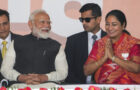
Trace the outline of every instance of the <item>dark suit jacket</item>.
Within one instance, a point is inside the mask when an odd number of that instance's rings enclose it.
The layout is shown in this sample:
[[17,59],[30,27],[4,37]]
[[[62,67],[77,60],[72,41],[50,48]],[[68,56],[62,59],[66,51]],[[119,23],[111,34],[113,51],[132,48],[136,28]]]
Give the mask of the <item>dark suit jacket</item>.
[[[68,77],[66,78],[65,82],[71,84],[85,84],[86,82],[86,76],[84,75],[83,68],[85,62],[88,56],[88,34],[85,30],[84,32],[81,32],[71,36],[67,38],[67,40],[65,50],[66,56],[68,63],[69,69],[68,73]],[[106,34],[107,33],[102,30],[101,35],[101,37],[105,36]]]
[[[16,34],[15,34],[11,32],[11,40],[13,40],[18,37],[21,36]],[[0,50],[0,66],[1,68],[2,60],[2,55]],[[3,78],[4,80],[4,78],[1,74],[0,72],[0,82]]]

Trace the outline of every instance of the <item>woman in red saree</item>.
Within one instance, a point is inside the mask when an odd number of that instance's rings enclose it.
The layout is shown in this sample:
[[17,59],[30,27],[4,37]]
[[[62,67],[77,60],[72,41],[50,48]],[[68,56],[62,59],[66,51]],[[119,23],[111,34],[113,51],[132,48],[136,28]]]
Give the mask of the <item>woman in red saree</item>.
[[101,84],[140,84],[140,40],[133,37],[123,32],[127,24],[125,16],[123,12],[119,10],[112,10],[112,11],[108,13],[105,19],[106,23],[105,28],[106,28],[107,36],[101,39],[96,42],[95,43],[91,52],[84,66],[84,71],[85,75],[90,75],[94,73],[96,74],[94,76],[96,83]]

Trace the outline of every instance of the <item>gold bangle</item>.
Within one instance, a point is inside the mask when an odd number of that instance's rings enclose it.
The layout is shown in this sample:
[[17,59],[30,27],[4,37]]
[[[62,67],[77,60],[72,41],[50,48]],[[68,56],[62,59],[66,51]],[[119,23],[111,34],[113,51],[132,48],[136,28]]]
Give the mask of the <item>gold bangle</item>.
[[100,65],[96,62],[95,61],[96,66],[98,66]]
[[112,61],[113,63],[116,57],[114,55],[112,58]]

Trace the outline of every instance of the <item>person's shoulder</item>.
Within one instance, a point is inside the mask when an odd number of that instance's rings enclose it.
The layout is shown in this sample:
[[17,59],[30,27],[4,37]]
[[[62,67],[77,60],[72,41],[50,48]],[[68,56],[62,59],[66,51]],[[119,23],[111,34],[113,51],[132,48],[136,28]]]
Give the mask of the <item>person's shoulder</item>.
[[16,37],[23,36],[18,34],[12,33],[10,34],[13,35],[15,37]]
[[138,44],[140,44],[140,39],[137,38],[133,36],[126,33],[124,33],[125,37],[126,37],[128,42],[132,42]]
[[30,34],[26,34],[28,35],[20,35],[13,40],[15,41],[22,41],[27,38],[28,38]]
[[11,36],[12,40],[17,38],[23,35],[12,33],[14,32],[11,32]]
[[87,36],[87,32],[85,31],[81,32],[80,32],[72,35],[67,38],[70,39],[78,39],[76,38],[86,37]]

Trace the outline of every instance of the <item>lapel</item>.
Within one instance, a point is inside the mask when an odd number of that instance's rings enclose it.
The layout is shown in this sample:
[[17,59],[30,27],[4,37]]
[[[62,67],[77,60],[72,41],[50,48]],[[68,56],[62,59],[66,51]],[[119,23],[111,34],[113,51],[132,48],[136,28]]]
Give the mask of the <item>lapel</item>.
[[107,35],[107,33],[105,31],[101,30],[101,38]]
[[88,33],[85,31],[84,31],[81,37],[81,43],[79,43],[80,47],[82,45],[83,48],[79,48],[82,49],[79,51],[82,51],[78,53],[84,52],[85,58],[89,57],[88,56]]
[[15,39],[16,37],[16,35],[11,32],[11,41]]

